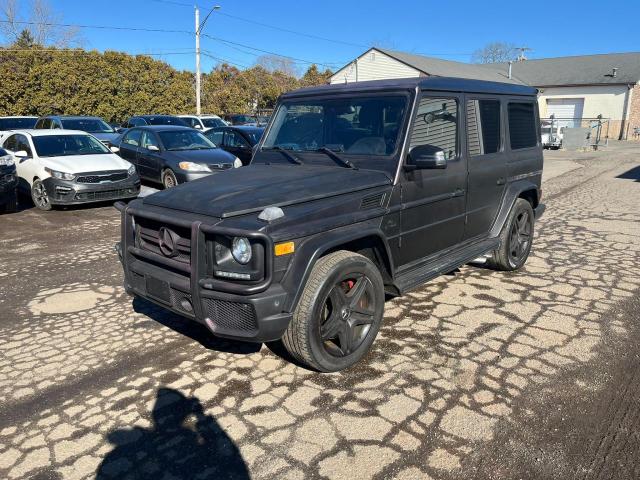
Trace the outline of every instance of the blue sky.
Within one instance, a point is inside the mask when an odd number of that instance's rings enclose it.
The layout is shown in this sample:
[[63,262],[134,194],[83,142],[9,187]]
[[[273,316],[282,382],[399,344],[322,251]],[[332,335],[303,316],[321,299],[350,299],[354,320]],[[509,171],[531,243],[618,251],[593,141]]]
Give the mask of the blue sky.
[[[203,32],[233,42],[294,57],[300,60],[298,66],[302,72],[308,66],[302,60],[328,64],[335,69],[353,58],[373,44],[404,51],[427,54],[453,60],[469,61],[471,52],[491,41],[504,41],[532,48],[531,58],[640,50],[638,27],[640,4],[633,0],[619,0],[608,6],[601,1],[527,2],[517,1],[479,1],[475,0],[441,1],[396,0],[392,2],[343,0],[297,1],[260,0],[228,1],[197,0],[202,7],[220,5],[222,10],[213,13]],[[49,0],[52,7],[66,23],[194,31],[194,7],[178,5],[170,2],[192,4],[191,0]],[[190,34],[81,29],[85,48],[112,49],[135,53],[181,53],[176,55],[164,55],[163,59],[180,69],[194,70],[194,38]],[[246,66],[253,65],[260,52],[203,37],[202,48],[211,55]],[[236,19],[222,14],[232,15],[279,27],[352,44],[336,43],[280,31]],[[211,69],[219,61],[203,56],[203,71]]]

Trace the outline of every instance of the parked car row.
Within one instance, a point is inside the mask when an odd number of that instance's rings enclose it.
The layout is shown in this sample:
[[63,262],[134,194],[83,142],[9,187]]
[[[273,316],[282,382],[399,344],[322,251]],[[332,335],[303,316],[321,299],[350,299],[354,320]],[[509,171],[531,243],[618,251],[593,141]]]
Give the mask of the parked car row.
[[254,147],[260,139],[264,128],[247,126],[230,127],[219,117],[211,115],[200,116],[145,115],[132,117],[120,127],[114,128],[99,117],[50,115],[43,117],[0,117],[0,145],[3,149],[0,158],[0,210],[11,211],[16,209],[16,191],[21,190],[30,195],[34,205],[42,210],[50,210],[53,206],[133,198],[139,194],[141,178],[168,188],[231,168],[237,168],[250,163]]

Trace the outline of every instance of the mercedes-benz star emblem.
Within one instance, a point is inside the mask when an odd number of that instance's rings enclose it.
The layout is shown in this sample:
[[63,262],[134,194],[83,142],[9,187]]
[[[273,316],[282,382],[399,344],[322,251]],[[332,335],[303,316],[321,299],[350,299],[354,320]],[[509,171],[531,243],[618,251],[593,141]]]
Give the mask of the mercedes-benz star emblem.
[[159,247],[163,255],[167,257],[174,257],[179,254],[178,247],[178,242],[181,237],[171,230],[165,227],[161,227],[158,232],[159,240]]

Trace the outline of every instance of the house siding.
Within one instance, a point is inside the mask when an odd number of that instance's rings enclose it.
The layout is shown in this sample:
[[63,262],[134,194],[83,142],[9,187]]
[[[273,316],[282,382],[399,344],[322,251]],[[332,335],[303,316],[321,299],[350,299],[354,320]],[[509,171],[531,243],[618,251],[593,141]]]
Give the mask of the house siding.
[[401,62],[377,50],[373,50],[368,52],[340,70],[333,75],[330,80],[331,84],[383,79],[408,78],[420,76],[420,71]]

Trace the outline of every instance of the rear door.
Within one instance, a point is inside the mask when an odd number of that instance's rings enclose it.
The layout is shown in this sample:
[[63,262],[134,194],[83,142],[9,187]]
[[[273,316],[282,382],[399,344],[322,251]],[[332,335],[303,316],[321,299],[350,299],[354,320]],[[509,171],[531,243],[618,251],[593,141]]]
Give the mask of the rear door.
[[160,145],[154,133],[150,131],[143,131],[142,133],[140,146],[138,150],[138,164],[141,174],[146,177],[155,181],[159,181],[163,163],[160,151],[155,151],[149,150],[149,146],[154,146],[159,149]]
[[409,171],[402,169],[400,174],[401,192],[401,235],[399,247],[395,255],[396,264],[401,267],[418,263],[437,252],[454,246],[462,241],[464,230],[465,208],[465,193],[467,177],[466,155],[464,149],[464,138],[460,135],[461,127],[462,95],[451,93],[440,93],[436,95],[422,94],[410,133],[410,147],[428,145],[443,151],[447,162],[445,169],[424,169]]
[[505,190],[507,171],[507,156],[505,152],[505,107],[499,98],[486,95],[467,95],[465,101],[467,128],[468,180],[467,209],[467,215],[464,238],[470,239],[487,235],[497,215],[501,200]]

